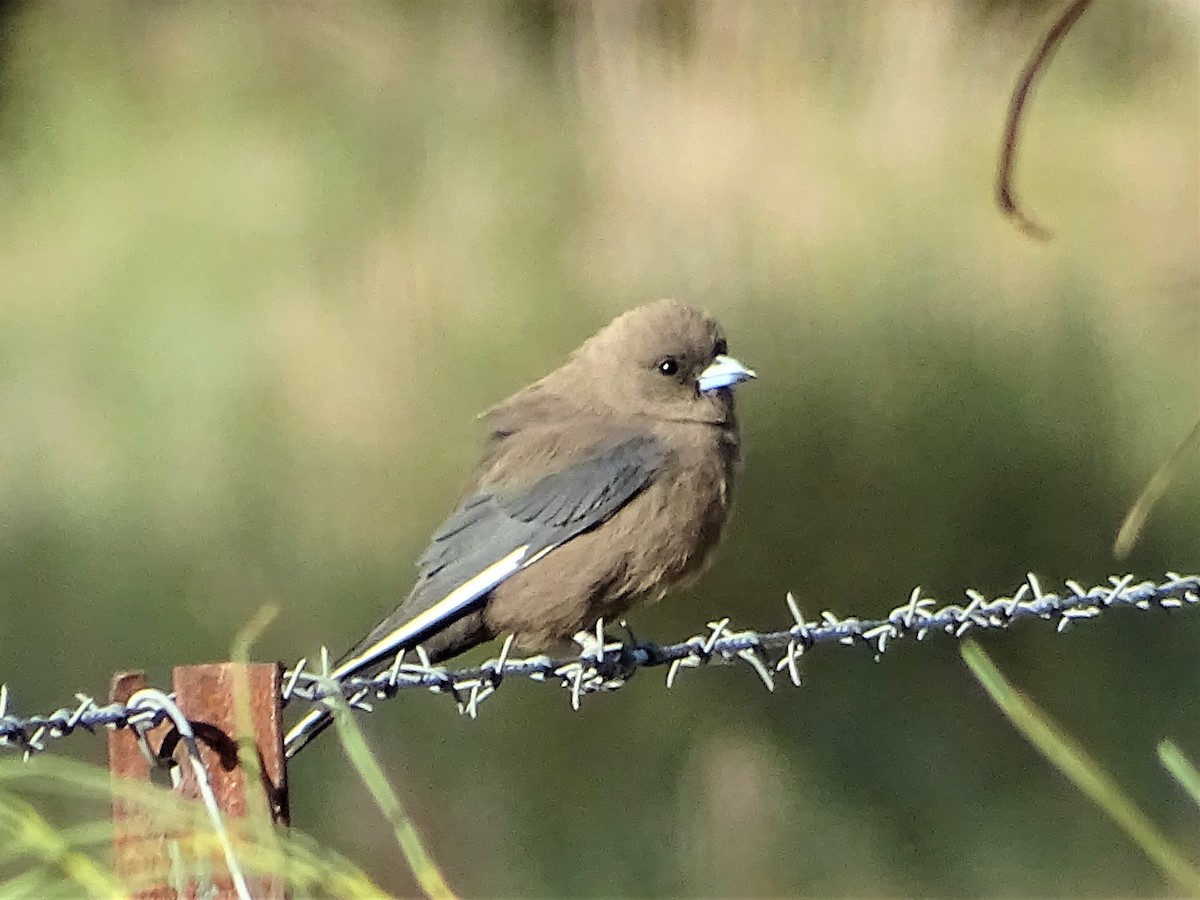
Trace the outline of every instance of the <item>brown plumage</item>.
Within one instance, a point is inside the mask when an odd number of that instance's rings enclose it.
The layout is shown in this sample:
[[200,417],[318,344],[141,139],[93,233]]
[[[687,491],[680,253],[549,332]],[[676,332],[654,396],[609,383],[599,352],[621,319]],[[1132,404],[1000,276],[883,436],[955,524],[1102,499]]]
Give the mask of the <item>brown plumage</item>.
[[[525,648],[551,650],[602,619],[621,617],[637,601],[653,600],[702,569],[719,537],[729,509],[740,443],[731,388],[754,375],[729,355],[720,326],[703,311],[667,299],[624,313],[577,349],[563,366],[483,414],[490,433],[466,499],[439,530],[418,563],[419,579],[407,599],[352,650],[335,669],[335,678],[381,670],[402,650],[420,644],[436,663],[494,637],[512,633]],[[287,735],[287,750],[292,756],[329,722],[327,710],[315,710]]]

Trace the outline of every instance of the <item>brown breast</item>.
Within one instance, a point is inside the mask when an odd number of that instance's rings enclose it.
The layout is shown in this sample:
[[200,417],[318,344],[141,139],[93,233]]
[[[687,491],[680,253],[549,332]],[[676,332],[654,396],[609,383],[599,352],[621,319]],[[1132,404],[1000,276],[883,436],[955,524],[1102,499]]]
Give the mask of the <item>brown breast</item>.
[[655,482],[600,528],[576,537],[495,589],[484,616],[493,635],[514,632],[525,647],[548,649],[569,640],[576,632],[593,628],[598,619],[613,620],[625,614],[638,600],[656,601],[672,588],[701,572],[718,540],[730,507],[732,478],[739,454],[735,431],[698,425],[685,431],[674,428],[670,436],[671,452]]

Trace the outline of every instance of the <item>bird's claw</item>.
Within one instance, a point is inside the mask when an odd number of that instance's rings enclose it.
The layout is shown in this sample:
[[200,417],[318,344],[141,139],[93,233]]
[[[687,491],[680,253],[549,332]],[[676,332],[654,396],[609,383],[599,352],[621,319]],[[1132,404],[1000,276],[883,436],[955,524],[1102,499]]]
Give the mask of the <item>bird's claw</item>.
[[614,690],[623,686],[636,671],[631,652],[634,646],[605,634],[602,621],[598,621],[594,631],[579,631],[572,638],[581,650],[579,658],[557,668],[554,673],[572,693],[572,707],[578,710],[582,694]]

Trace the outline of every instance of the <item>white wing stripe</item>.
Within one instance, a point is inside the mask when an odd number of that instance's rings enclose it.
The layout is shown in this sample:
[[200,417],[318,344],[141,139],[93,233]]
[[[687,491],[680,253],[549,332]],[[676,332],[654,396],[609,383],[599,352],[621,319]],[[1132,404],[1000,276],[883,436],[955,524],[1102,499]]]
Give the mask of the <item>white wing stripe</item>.
[[439,601],[383,638],[343,662],[331,675],[336,680],[389,655],[419,634],[440,622],[453,618],[467,606],[488,592],[516,572],[540,558],[550,549],[544,550],[525,560],[529,547],[526,543],[465,582]]

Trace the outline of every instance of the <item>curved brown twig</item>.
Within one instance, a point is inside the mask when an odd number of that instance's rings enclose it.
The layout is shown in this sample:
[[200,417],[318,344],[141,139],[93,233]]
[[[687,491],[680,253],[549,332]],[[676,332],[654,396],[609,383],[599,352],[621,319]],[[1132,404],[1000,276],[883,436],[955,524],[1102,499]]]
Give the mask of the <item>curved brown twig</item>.
[[1073,0],[1046,34],[1041,44],[1026,64],[1010,100],[1004,131],[996,188],[998,204],[1003,212],[1014,220],[1021,229],[1034,238],[1045,241],[1052,235],[1051,231],[1036,221],[1019,207],[1013,196],[1012,177],[1023,111],[1035,81],[1044,70],[1050,58],[1071,28],[1090,4],[1092,0]]

